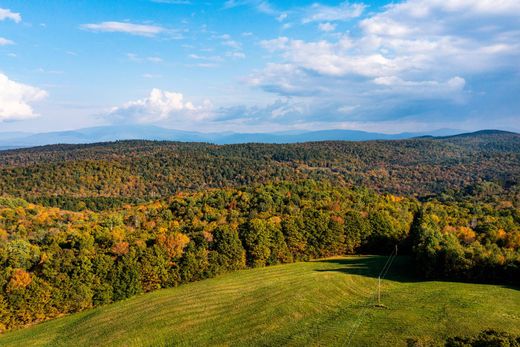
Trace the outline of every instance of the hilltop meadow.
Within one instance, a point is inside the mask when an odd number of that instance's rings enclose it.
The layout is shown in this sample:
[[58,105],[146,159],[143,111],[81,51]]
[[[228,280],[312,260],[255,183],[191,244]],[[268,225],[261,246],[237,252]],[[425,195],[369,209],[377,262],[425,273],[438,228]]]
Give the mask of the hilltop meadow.
[[386,308],[374,307],[378,273],[386,261],[386,257],[354,256],[244,270],[223,275],[216,278],[162,290],[20,330],[0,336],[1,346],[137,346],[259,346],[273,345],[294,346],[441,346],[447,338],[457,336],[473,336],[485,329],[505,330],[520,336],[520,291],[506,286],[430,281],[422,281],[410,275],[411,265],[406,257],[396,259],[382,284],[382,302]]

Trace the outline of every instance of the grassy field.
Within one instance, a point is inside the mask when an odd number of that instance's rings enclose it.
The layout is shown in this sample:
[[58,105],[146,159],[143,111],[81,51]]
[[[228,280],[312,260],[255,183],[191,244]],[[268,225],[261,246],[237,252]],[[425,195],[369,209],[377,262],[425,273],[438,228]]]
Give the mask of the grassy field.
[[47,322],[0,336],[0,346],[163,346],[184,345],[189,346],[346,346],[349,342],[353,346],[406,346],[407,338],[417,338],[424,342],[435,343],[448,336],[472,334],[486,328],[493,328],[520,334],[520,290],[503,286],[426,281],[417,281],[405,275],[410,265],[406,258],[397,258],[382,286],[382,301],[387,308],[378,308],[373,305],[378,273],[386,258],[368,257],[338,258],[235,272],[212,279],[146,294],[122,302]]

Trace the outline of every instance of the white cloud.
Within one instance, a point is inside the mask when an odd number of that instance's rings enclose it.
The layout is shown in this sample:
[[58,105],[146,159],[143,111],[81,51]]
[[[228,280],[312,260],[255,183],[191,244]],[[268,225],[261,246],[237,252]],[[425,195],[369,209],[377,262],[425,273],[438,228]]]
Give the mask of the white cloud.
[[277,21],[281,22],[287,18],[288,14],[285,12],[279,10],[267,0],[227,0],[222,7],[225,9],[231,9],[242,6],[249,6],[253,8],[258,12],[274,17]]
[[245,59],[246,57],[246,56],[243,52],[237,51],[226,52],[226,57],[228,57],[237,60]]
[[286,13],[281,13],[277,18],[276,17],[277,21],[281,22],[285,20],[288,16],[288,14]]
[[[286,20],[289,16],[299,18],[303,24],[314,22],[324,22],[345,21],[360,17],[365,9],[365,5],[358,3],[351,3],[345,1],[336,6],[330,6],[317,3],[304,7],[298,7],[283,11],[276,7],[268,1],[264,0],[227,0],[224,4],[223,9],[230,9],[241,6],[248,6],[261,13],[271,16],[277,21],[282,22]],[[291,26],[284,26],[285,30]]]
[[295,101],[288,99],[278,99],[273,102],[262,105],[256,105],[252,106],[244,105],[237,105],[230,107],[222,107],[216,110],[215,120],[219,122],[223,125],[228,124],[242,125],[255,127],[262,123],[267,124],[271,123],[271,128],[276,125],[277,122],[283,122],[288,119],[294,119],[303,114],[306,114],[309,110],[308,104],[304,101]]
[[392,36],[429,35],[444,35],[454,34],[453,29],[461,29],[455,34],[477,34],[478,30],[486,29],[496,33],[513,24],[519,25],[518,17],[520,13],[520,2],[516,0],[501,0],[497,1],[487,0],[410,0],[403,2],[389,5],[384,12],[375,15],[362,21],[360,26],[366,33],[385,36]]
[[[260,45],[272,54],[277,63],[268,63],[262,70],[252,73],[245,81],[251,85],[280,97],[289,97],[294,102],[306,100],[308,113],[292,113],[291,122],[301,119],[326,121],[335,122],[347,120],[355,122],[423,117],[438,121],[455,116],[459,119],[485,113],[503,117],[512,117],[520,105],[515,95],[520,89],[518,78],[520,72],[520,1],[514,0],[491,1],[482,0],[408,0],[383,7],[380,11],[358,19],[358,28],[347,34],[330,36],[334,39],[309,41],[284,37],[261,41]],[[335,8],[314,4],[304,22],[316,21],[321,30],[333,30],[340,17]],[[353,6],[343,2],[342,6]]]
[[14,120],[18,120],[30,118],[37,116],[34,112],[30,104],[42,100],[47,96],[47,92],[41,89],[35,87],[10,80],[6,75],[0,73],[0,121]]
[[[466,12],[477,13],[480,17],[500,15],[512,17],[517,16],[516,22],[520,23],[520,6],[517,1],[502,0],[493,11],[489,8],[493,2],[485,0],[478,1],[454,0],[411,0],[407,2],[391,5],[383,12],[360,21],[361,34],[357,36],[343,36],[333,42],[325,40],[313,41],[294,40],[284,37],[262,41],[261,45],[271,52],[278,52],[287,64],[322,75],[334,76],[341,78],[360,76],[371,79],[395,77],[405,81],[420,81],[445,80],[457,75],[482,73],[504,67],[519,69],[516,58],[520,57],[520,30],[505,21],[497,21],[501,27],[488,28],[484,33],[473,25],[468,29],[460,19]],[[426,12],[430,14],[436,11],[444,11],[442,15],[443,20],[439,22],[439,16],[424,17]],[[320,23],[320,30],[333,30],[329,23]],[[518,11],[513,14],[507,11]]]
[[188,64],[185,66],[189,67],[206,68],[204,69],[215,68],[219,66],[219,65],[215,63],[199,63],[195,64]]
[[376,85],[387,87],[386,92],[389,92],[395,95],[398,94],[405,94],[408,98],[418,96],[423,99],[439,98],[448,99],[455,99],[462,97],[461,93],[464,89],[466,82],[464,78],[457,76],[451,78],[445,81],[428,80],[420,81],[407,81],[395,76],[376,77],[373,81]]
[[209,101],[204,101],[201,105],[197,106],[190,102],[184,100],[184,95],[180,93],[165,91],[154,88],[146,98],[128,102],[119,107],[115,107],[107,114],[106,118],[115,122],[138,123],[155,123],[165,121],[184,121],[188,120],[194,122],[200,121],[210,118],[213,107]]
[[487,16],[500,15],[515,16],[520,10],[520,3],[516,0],[409,0],[404,2],[389,5],[386,13],[401,14],[412,17],[419,18],[427,18],[433,16],[437,11],[441,11],[447,14],[455,14],[465,16],[469,16],[482,15]]
[[[233,39],[230,34],[225,34],[221,35],[212,35],[213,38],[221,40],[222,45],[227,47],[231,50],[227,52],[226,51],[225,56],[234,59],[244,59],[245,55],[242,50],[242,43]],[[203,56],[195,54],[191,54],[189,58],[200,60],[205,60],[213,62],[220,62],[224,60],[221,56]],[[200,66],[203,67],[216,67],[213,63],[211,66]]]
[[224,4],[223,8],[226,9],[236,8],[235,7],[246,5],[245,4],[248,2],[244,1],[232,0],[227,0]]
[[157,64],[161,63],[164,61],[161,57],[155,56],[142,57],[137,54],[133,53],[127,53],[126,56],[130,61],[138,63],[149,62]]
[[305,71],[292,64],[281,64],[269,63],[261,72],[255,73],[248,77],[246,81],[250,86],[259,87],[269,92],[270,92],[282,95],[301,96],[308,95],[316,95],[322,91],[320,86],[312,86],[311,79],[305,72]]
[[[18,23],[22,20],[21,15],[18,13],[12,12],[11,10],[7,9],[0,8],[0,21],[6,20],[8,19]],[[1,37],[0,38],[0,46],[1,46],[11,45],[15,43],[11,40]]]
[[0,37],[0,46],[10,45],[14,44],[14,42],[10,40],[6,39],[2,37]]
[[190,54],[189,57],[190,59],[197,60],[212,62],[216,63],[217,62],[222,62],[223,60],[224,59],[220,56],[211,56],[194,54]]
[[308,42],[301,40],[292,40],[285,37],[281,37],[276,39],[263,41],[260,44],[272,52],[280,52],[285,59],[289,62],[307,70],[311,70],[324,75],[343,76],[349,74],[368,76],[375,76],[393,74],[399,70],[406,68],[411,64],[403,64],[399,65],[397,60],[387,58],[377,51],[360,54],[354,54],[352,53],[354,43],[348,37],[344,37],[336,42],[331,42],[324,40],[313,42]]
[[10,11],[12,10],[0,8],[0,21],[2,21],[8,19],[9,19],[17,23],[19,23],[22,19],[21,15],[18,13]]
[[341,105],[343,106],[339,106],[337,109],[338,112],[344,114],[349,114],[356,110],[359,106],[360,105]]
[[227,40],[223,40],[222,43],[224,45],[234,49],[241,49],[241,43],[234,40],[229,39]]
[[305,15],[301,22],[306,23],[315,22],[330,21],[346,21],[361,16],[364,10],[365,6],[362,4],[352,4],[346,1],[337,6],[328,6],[317,3],[313,4],[305,10]]
[[278,11],[267,1],[257,1],[256,5],[256,9],[260,12],[268,15],[275,16],[278,18],[284,19],[283,14],[283,12],[281,15],[279,11]]
[[320,31],[327,32],[331,32],[335,30],[336,29],[336,25],[328,22],[324,22],[326,23],[319,23],[318,27]]
[[418,82],[412,81],[405,81],[397,77],[393,76],[387,77],[379,77],[373,80],[376,84],[390,86],[404,86],[411,87],[428,86],[432,85],[437,86],[443,84],[451,88],[455,89],[459,89],[463,88],[465,84],[465,80],[458,76],[452,78],[444,83],[440,83],[437,81],[422,81]]
[[269,40],[262,40],[259,44],[269,51],[272,52],[285,49],[287,47],[287,43],[290,41],[288,37],[280,37],[275,39]]
[[126,55],[129,60],[135,62],[139,62],[143,60],[137,55],[138,54],[133,53],[127,53]]
[[97,23],[89,24],[84,24],[80,26],[83,29],[96,32],[114,32],[125,33],[133,35],[142,36],[152,37],[157,35],[166,31],[166,29],[160,26],[152,25],[134,24],[134,23],[111,21],[106,22]]

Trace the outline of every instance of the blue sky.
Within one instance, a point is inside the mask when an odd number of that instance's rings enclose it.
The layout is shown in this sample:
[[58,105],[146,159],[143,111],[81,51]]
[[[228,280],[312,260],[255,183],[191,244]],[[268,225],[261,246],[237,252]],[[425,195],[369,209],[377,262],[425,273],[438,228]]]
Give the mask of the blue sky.
[[14,0],[0,2],[0,131],[51,131],[112,124],[153,124],[176,129],[206,131],[262,131],[341,128],[388,132],[425,131],[441,128],[470,130],[493,128],[520,131],[520,2],[516,0],[424,0],[347,2],[343,1],[234,0],[216,1],[175,0],[101,1]]

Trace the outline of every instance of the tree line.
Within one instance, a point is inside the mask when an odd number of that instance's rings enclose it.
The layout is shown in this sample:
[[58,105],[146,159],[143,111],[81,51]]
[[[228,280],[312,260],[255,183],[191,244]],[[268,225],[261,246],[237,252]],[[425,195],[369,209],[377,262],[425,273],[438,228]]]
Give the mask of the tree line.
[[0,331],[113,302],[138,294],[215,276],[224,272],[338,255],[368,253],[388,254],[397,243],[401,250],[415,257],[418,273],[429,278],[454,278],[458,280],[517,281],[520,277],[520,216],[518,206],[499,200],[482,201],[422,202],[413,198],[378,193],[365,188],[345,188],[326,181],[303,180],[299,181],[250,185],[240,188],[211,189],[193,193],[181,193],[151,202],[130,204],[99,212],[88,210],[77,212],[35,204],[19,198],[0,198]]

